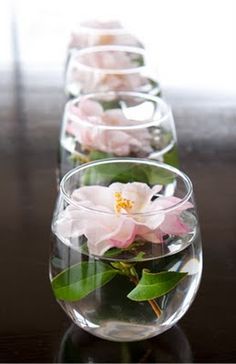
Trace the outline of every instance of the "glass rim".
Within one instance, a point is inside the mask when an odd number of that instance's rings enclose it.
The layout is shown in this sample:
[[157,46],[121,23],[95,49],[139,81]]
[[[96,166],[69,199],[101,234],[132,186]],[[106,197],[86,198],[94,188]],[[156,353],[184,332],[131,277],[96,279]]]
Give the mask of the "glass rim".
[[[152,101],[164,107],[164,115],[159,118],[150,121],[142,122],[137,123],[137,125],[118,125],[120,126],[111,125],[95,124],[87,120],[82,120],[84,125],[102,130],[134,130],[146,128],[159,125],[161,124],[172,115],[172,111],[170,105],[160,97],[140,92],[130,91],[105,91],[103,92],[95,92],[83,95],[68,101],[65,107],[65,113],[68,113],[68,115],[72,121],[79,123],[80,119],[75,115],[68,111],[70,105],[74,105],[78,103],[82,99],[88,99],[93,97],[102,96],[128,96],[140,98],[146,100]],[[110,110],[115,110],[114,108]]]
[[[167,213],[175,210],[180,207],[188,201],[191,197],[193,193],[193,188],[192,183],[189,177],[183,172],[176,168],[164,163],[149,159],[143,158],[134,158],[124,157],[122,158],[112,158],[102,159],[83,164],[73,169],[65,174],[60,183],[60,192],[63,196],[64,200],[69,204],[73,206],[88,212],[93,213],[100,214],[112,216],[117,216],[116,212],[105,211],[85,206],[72,199],[68,194],[65,189],[65,185],[67,181],[77,173],[91,167],[98,165],[102,165],[114,163],[125,163],[142,164],[155,166],[170,171],[174,173],[183,180],[186,187],[187,191],[183,198],[180,198],[179,202],[175,203],[169,207],[149,212],[145,212],[133,213],[129,214],[128,216],[133,217],[140,217],[151,216],[163,213]],[[120,213],[119,215],[128,217],[126,213]]]
[[142,65],[131,68],[120,68],[116,69],[108,68],[104,68],[89,66],[81,62],[77,59],[73,59],[77,56],[84,55],[93,53],[106,52],[112,51],[113,52],[123,52],[136,54],[141,55],[145,58],[146,56],[146,51],[142,48],[134,46],[111,45],[101,45],[97,46],[93,46],[80,49],[71,49],[72,59],[73,63],[76,63],[77,68],[83,69],[92,72],[96,72],[108,74],[118,74],[122,75],[131,74],[137,73],[146,68],[146,65]]

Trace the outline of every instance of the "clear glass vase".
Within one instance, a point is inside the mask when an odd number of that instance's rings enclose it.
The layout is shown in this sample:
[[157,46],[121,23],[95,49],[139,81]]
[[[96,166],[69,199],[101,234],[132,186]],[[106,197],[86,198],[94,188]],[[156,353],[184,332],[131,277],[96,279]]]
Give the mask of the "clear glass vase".
[[55,297],[63,309],[77,325],[93,335],[112,341],[133,341],[146,339],[158,335],[173,326],[187,311],[197,293],[202,271],[202,256],[200,232],[193,197],[192,184],[187,176],[175,168],[152,160],[125,158],[115,158],[92,162],[81,166],[69,172],[62,180],[52,224],[52,229],[54,236],[50,260],[50,278]]
[[178,156],[176,142],[176,132],[171,110],[168,104],[164,102],[161,98],[148,95],[142,93],[128,92],[121,92],[94,93],[74,99],[68,102],[65,108],[60,141],[60,155],[59,168],[61,177],[67,172],[73,168],[83,163],[102,158],[117,157],[126,157],[151,158],[178,167]]
[[144,49],[136,47],[120,46],[114,45],[91,47],[79,50],[72,50],[66,73],[65,82],[65,92],[67,96],[71,98],[80,96],[82,94],[86,94],[96,92],[119,91],[134,91],[148,93],[153,95],[160,96],[161,92],[160,87],[155,74],[148,68],[146,60],[146,54]]

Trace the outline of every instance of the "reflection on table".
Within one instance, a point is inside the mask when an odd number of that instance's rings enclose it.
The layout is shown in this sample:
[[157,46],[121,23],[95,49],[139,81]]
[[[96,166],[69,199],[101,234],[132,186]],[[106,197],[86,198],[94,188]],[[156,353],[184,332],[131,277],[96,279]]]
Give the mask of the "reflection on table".
[[179,326],[175,326],[161,335],[151,339],[142,341],[120,343],[107,341],[96,337],[89,334],[73,324],[72,324],[62,338],[55,361],[59,363],[102,363],[106,362],[113,363],[152,363],[175,362],[193,362],[192,353],[190,344],[184,332]]

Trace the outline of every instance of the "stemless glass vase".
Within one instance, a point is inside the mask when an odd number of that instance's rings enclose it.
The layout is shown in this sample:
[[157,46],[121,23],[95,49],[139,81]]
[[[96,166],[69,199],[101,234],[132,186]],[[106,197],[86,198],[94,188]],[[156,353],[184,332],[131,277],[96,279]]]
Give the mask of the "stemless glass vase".
[[109,46],[103,46],[91,47],[79,50],[72,50],[67,69],[65,83],[65,91],[67,96],[71,98],[76,97],[82,94],[86,94],[96,92],[119,91],[135,91],[148,93],[159,96],[160,94],[160,86],[156,79],[156,75],[152,75],[146,64],[146,54],[144,49],[135,47],[111,45]]
[[74,99],[68,102],[65,108],[61,135],[60,140],[60,160],[59,165],[61,177],[71,169],[85,162],[102,158],[117,157],[142,157],[155,159],[166,163],[176,167],[178,166],[178,159],[176,143],[176,133],[172,113],[170,107],[160,98],[140,93],[120,91],[120,92],[94,93]]
[[[62,180],[52,224],[54,239],[50,260],[50,278],[55,297],[64,310],[77,325],[95,336],[114,341],[133,341],[145,339],[158,335],[173,326],[187,311],[197,292],[200,280],[202,268],[201,242],[197,216],[193,199],[192,184],[188,177],[177,169],[159,162],[146,159],[125,158],[121,159],[115,158],[92,162],[80,166],[69,172]],[[175,190],[167,188],[174,181]]]
[[73,27],[70,36],[68,47],[70,49],[80,49],[94,46],[107,45],[115,45],[128,46],[143,47],[141,43],[135,35],[127,29],[117,20],[95,20],[97,19],[83,22]]

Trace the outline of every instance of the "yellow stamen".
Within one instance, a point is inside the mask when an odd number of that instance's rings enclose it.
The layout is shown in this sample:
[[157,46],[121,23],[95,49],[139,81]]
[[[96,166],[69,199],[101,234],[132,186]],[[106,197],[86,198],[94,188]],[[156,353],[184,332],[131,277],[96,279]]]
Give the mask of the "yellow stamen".
[[116,192],[114,195],[115,199],[115,204],[114,208],[116,213],[120,213],[121,209],[128,210],[129,210],[133,207],[134,203],[133,201],[123,198],[121,193],[120,192]]
[[114,39],[113,35],[105,34],[103,35],[101,35],[99,41],[99,45],[106,45],[113,44],[114,40]]

